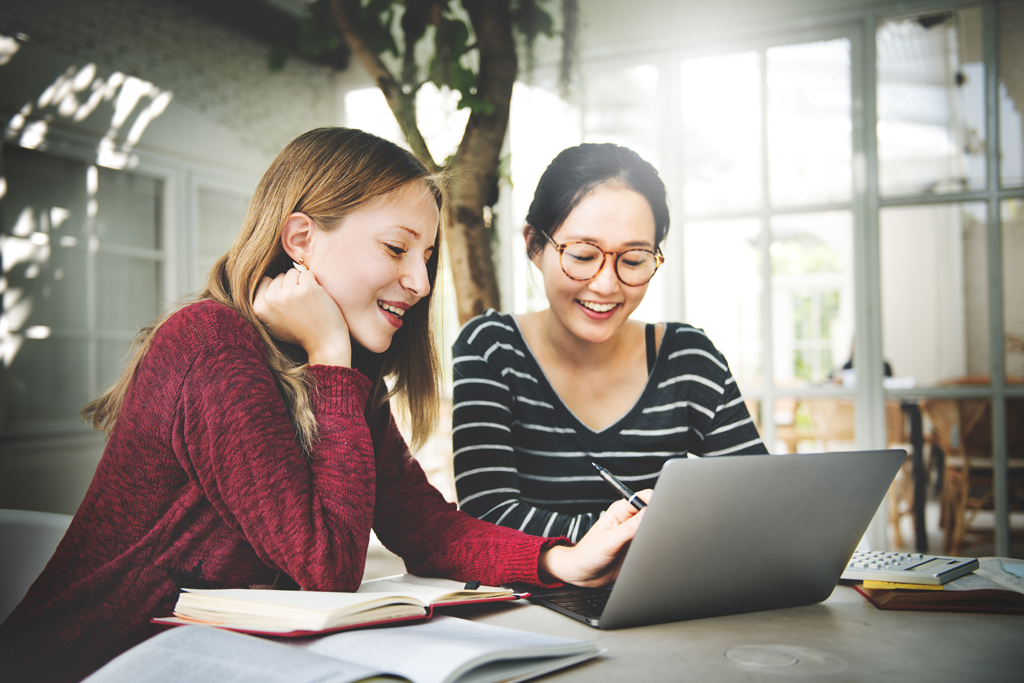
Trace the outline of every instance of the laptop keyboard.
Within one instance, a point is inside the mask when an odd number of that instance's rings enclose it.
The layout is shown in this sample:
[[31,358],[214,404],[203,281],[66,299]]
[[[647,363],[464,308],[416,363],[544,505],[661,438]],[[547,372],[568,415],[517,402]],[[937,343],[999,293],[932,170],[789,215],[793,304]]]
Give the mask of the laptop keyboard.
[[611,591],[591,591],[567,592],[532,596],[532,599],[539,602],[545,602],[585,617],[595,619],[601,616]]

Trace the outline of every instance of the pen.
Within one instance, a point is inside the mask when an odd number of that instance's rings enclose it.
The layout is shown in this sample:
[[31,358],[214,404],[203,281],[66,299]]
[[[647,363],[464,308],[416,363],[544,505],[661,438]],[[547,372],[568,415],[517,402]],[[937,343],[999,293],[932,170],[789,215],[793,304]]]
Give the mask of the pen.
[[597,469],[601,477],[619,492],[621,496],[634,507],[638,510],[644,509],[647,505],[641,499],[606,469],[594,462],[590,463]]

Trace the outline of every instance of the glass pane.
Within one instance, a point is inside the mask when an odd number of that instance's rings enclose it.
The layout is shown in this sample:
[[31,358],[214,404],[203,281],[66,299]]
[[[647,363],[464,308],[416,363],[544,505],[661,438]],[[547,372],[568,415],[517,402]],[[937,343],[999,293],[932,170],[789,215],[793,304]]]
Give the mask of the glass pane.
[[984,73],[982,49],[982,16],[979,8],[958,11],[891,19],[880,23],[877,33],[878,122],[877,126],[880,191],[886,195],[946,193],[981,189],[985,187],[985,148]]
[[[3,261],[6,269],[7,288],[3,295],[4,317],[10,332],[21,331],[33,325],[69,329],[84,329],[87,325],[87,297],[85,268],[86,254],[83,249],[48,245],[41,246],[16,238],[6,238],[3,245]],[[8,256],[15,255],[24,248],[31,250],[31,258],[19,261],[15,258],[8,262]]]
[[1024,31],[1024,4],[1017,2],[1004,2],[998,6],[999,48],[999,83],[998,87],[999,107],[1001,180],[1004,187],[1024,185],[1024,52],[1021,48]]
[[1024,270],[1020,267],[1024,260],[1024,200],[1016,199],[1002,202],[1003,281],[1006,371],[1008,380],[1015,377],[1015,381],[1024,382]]
[[98,171],[96,233],[101,242],[151,249],[161,249],[161,223],[163,192],[163,184],[160,180],[125,172],[99,167]]
[[617,69],[603,68],[587,74],[583,119],[585,142],[610,142],[631,148],[658,168],[661,145],[658,133],[657,102],[658,70],[654,65],[646,64]]
[[[919,402],[924,419],[924,426],[932,445],[932,456],[940,458],[943,468],[940,498],[943,514],[964,522],[963,526],[947,527],[946,540],[950,543],[942,552],[954,555],[974,556],[991,554],[994,528],[993,502],[994,498],[992,458],[993,454],[991,401],[987,399],[961,397],[957,398],[927,398]],[[1024,398],[1010,396],[1005,402],[1008,450],[1011,454],[1020,453],[1024,446]],[[1008,483],[1011,505],[1010,526],[1012,532],[1022,527],[1020,500],[1024,500],[1024,480],[1011,469]]]
[[761,161],[762,140],[760,59],[758,53],[752,51],[728,55],[690,59],[681,62],[682,104],[681,116],[682,130],[683,196],[684,210],[690,215],[727,211],[741,211],[759,208],[762,202]]
[[84,329],[86,324],[85,256],[84,245],[87,199],[87,165],[12,146],[3,147],[4,177],[7,183],[0,248],[0,255],[5,283],[2,289],[2,327],[14,333],[35,326]]
[[5,363],[7,367],[7,402],[10,423],[29,420],[76,418],[80,410],[90,398],[88,384],[88,341],[52,338],[36,339],[16,337],[10,347],[5,350]]
[[768,147],[770,196],[772,205],[817,204],[850,200],[852,189],[851,182],[852,132],[851,111],[850,42],[844,39],[776,47],[767,50],[768,125]]
[[98,254],[96,258],[97,295],[96,299],[97,317],[97,327],[102,330],[134,330],[155,318],[159,314],[160,264],[149,260],[103,254]]
[[684,258],[686,322],[704,329],[729,362],[730,368],[737,381],[746,386],[760,386],[762,382],[762,252],[759,244],[760,228],[756,218],[731,221],[695,221],[684,224]]
[[989,346],[987,280],[986,212],[983,204],[971,203],[921,207],[888,208],[880,211],[880,250],[883,354],[897,376],[917,386],[934,385],[970,375],[986,375],[989,371]]
[[775,401],[776,441],[774,453],[819,452],[853,450],[855,435],[854,402],[852,398],[816,398],[780,398]]
[[849,212],[835,212],[779,216],[772,219],[770,248],[772,284],[773,373],[777,386],[795,386],[822,382],[834,377],[845,361],[851,358],[854,316],[852,217]]
[[5,201],[3,234],[28,238],[34,231],[46,234],[51,242],[70,241],[79,242],[84,235],[87,202],[88,198],[86,180],[88,166],[84,163],[68,160],[13,146],[3,146],[4,177],[7,182],[7,194]]

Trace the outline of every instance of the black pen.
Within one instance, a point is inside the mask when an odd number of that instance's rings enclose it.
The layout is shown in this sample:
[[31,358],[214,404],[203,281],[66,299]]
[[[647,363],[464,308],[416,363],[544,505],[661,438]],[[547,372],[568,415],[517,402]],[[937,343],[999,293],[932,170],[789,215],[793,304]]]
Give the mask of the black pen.
[[641,499],[612,474],[608,470],[597,464],[592,462],[591,464],[597,469],[601,477],[619,492],[621,496],[634,507],[638,510],[642,510],[646,507],[646,503]]

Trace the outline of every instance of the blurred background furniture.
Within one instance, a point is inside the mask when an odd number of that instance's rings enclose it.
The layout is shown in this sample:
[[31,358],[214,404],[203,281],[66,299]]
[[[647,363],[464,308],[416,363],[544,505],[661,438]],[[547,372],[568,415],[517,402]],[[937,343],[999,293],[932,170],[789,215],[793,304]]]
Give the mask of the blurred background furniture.
[[28,589],[46,565],[70,524],[72,516],[54,513],[20,510],[0,509],[0,623],[4,620],[25,595]]
[[[913,515],[915,535],[915,549],[919,552],[928,552],[928,544],[925,523],[925,509],[928,468],[924,459],[920,411],[916,403],[891,399],[886,401],[886,447],[910,447],[907,458],[891,485],[887,500],[889,518],[893,546],[897,548],[905,547],[900,522],[904,515]],[[837,447],[853,448],[855,436],[854,402],[848,399],[811,398],[802,400],[809,412],[811,424],[810,438],[820,442],[826,450],[833,450]]]
[[[930,438],[944,458],[940,499],[940,523],[944,529],[944,553],[955,556],[962,552],[966,533],[982,531],[971,527],[980,510],[994,510],[992,420],[991,401],[986,398],[940,398],[921,400],[921,409],[932,425]],[[1024,510],[1024,399],[1011,397],[1006,399],[1007,448],[1008,464],[1008,493],[1010,511]],[[943,382],[945,386],[988,385],[988,375],[972,375]],[[1024,384],[1024,378],[1008,378],[1008,384]]]

